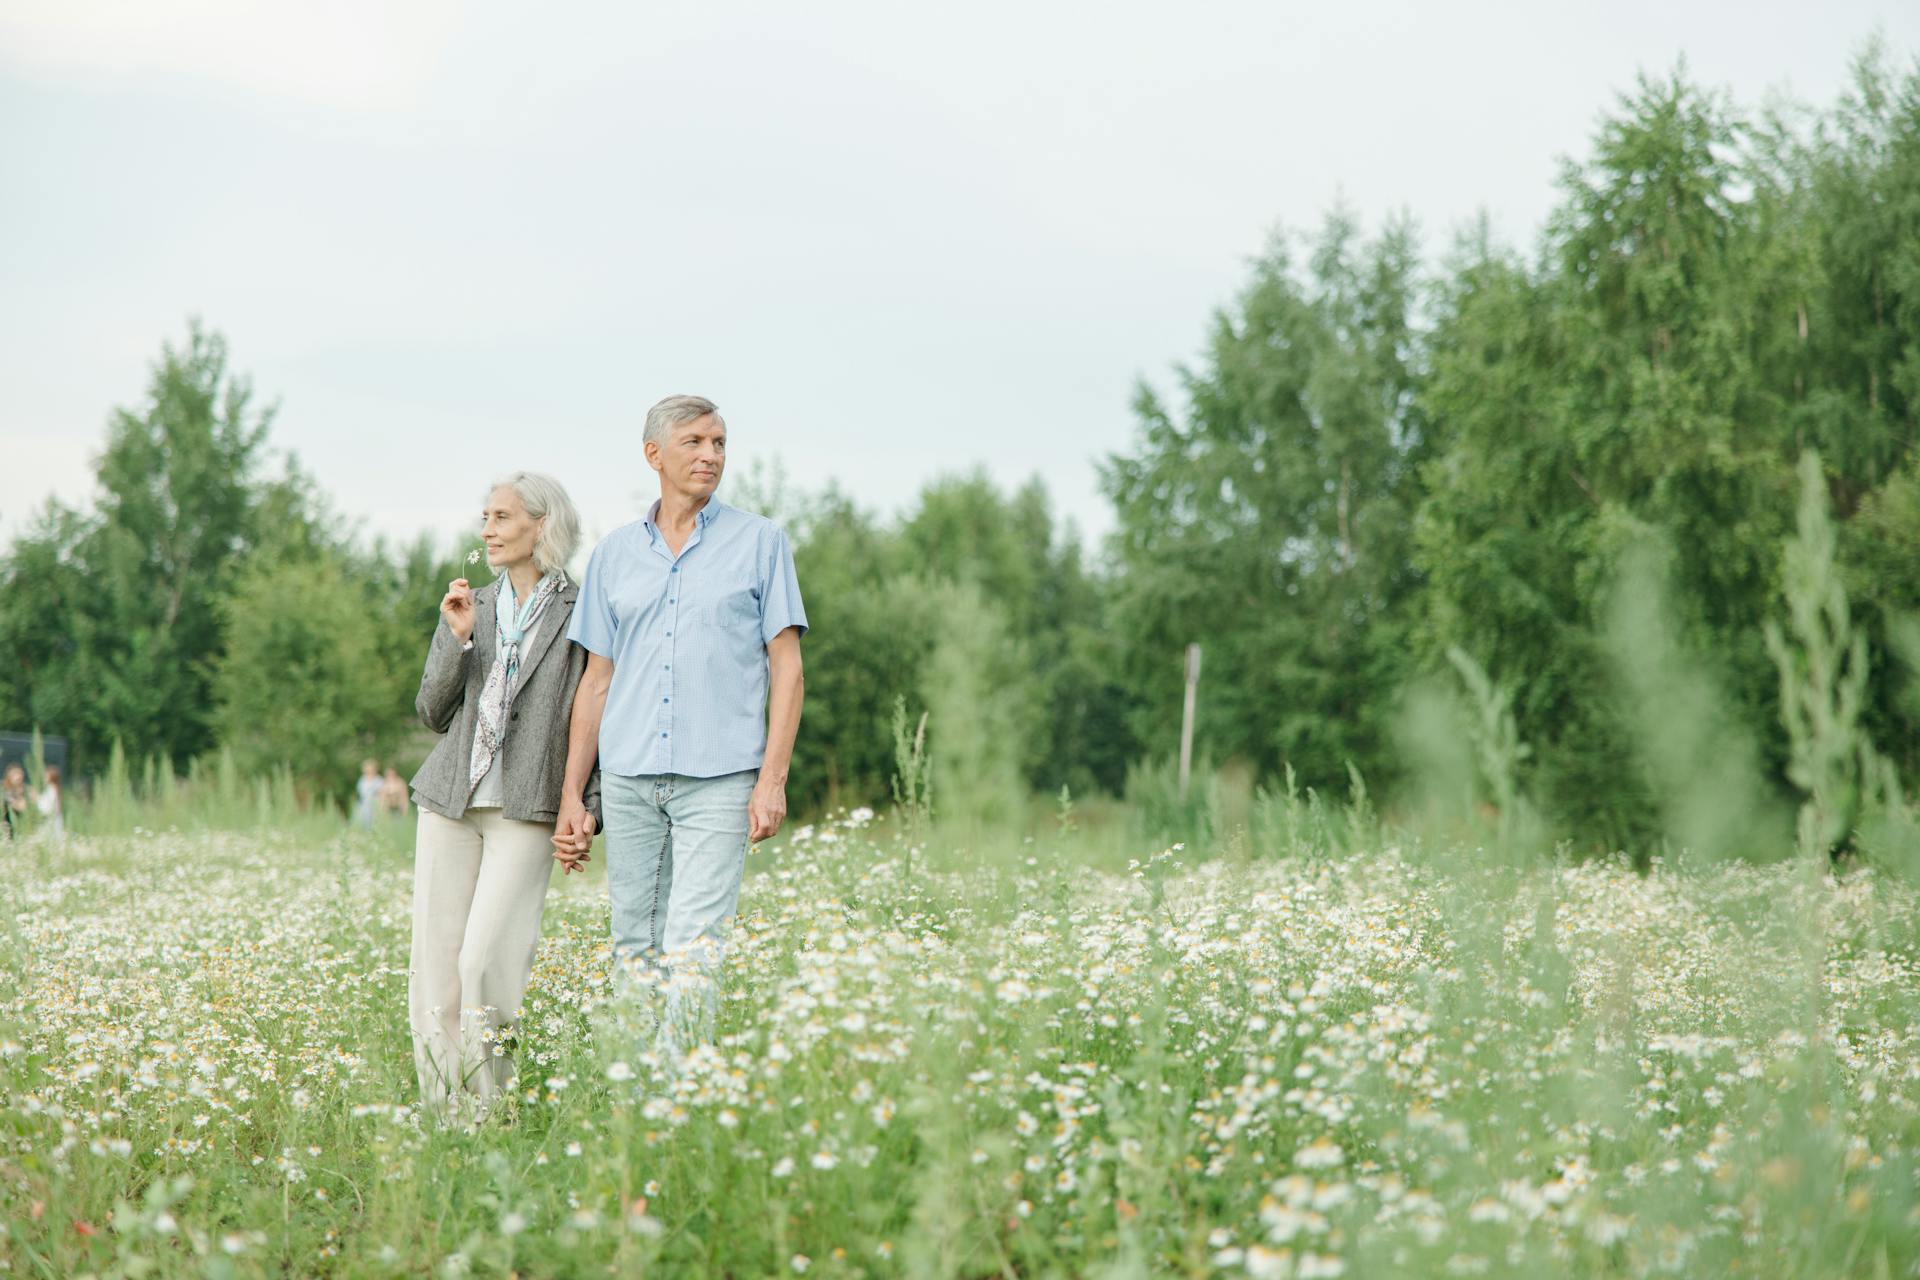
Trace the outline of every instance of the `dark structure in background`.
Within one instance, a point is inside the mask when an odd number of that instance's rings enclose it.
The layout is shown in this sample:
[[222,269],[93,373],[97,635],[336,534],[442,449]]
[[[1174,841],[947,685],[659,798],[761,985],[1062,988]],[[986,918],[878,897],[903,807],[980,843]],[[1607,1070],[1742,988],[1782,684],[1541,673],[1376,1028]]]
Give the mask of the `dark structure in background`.
[[[29,770],[32,751],[32,734],[0,731],[0,773],[9,765],[16,763]],[[68,771],[68,743],[64,737],[42,737],[43,763],[58,766],[65,775]]]

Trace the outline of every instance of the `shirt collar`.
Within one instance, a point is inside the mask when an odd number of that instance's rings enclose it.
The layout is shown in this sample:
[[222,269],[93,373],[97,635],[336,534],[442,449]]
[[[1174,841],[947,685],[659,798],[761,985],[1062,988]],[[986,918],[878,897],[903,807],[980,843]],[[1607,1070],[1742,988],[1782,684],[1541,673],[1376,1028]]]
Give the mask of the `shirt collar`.
[[[726,506],[715,497],[711,497],[696,515],[696,530],[703,531]],[[646,511],[643,521],[651,537],[656,536],[658,531],[657,518],[662,503],[662,499],[656,498]]]

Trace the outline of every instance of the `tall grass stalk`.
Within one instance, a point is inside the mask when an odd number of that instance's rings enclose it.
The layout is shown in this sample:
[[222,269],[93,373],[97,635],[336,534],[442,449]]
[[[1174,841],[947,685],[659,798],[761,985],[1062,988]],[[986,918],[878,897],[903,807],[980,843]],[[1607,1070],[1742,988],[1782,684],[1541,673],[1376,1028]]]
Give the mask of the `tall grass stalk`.
[[1756,737],[1732,713],[1714,674],[1701,659],[1687,652],[1675,621],[1669,573],[1669,547],[1646,536],[1627,548],[1605,604],[1607,653],[1647,786],[1659,808],[1660,826],[1670,844],[1698,860],[1723,861],[1734,856],[1765,861],[1786,848],[1787,823],[1775,794],[1764,784]]
[[1504,860],[1511,862],[1538,853],[1545,839],[1544,825],[1522,788],[1520,776],[1524,761],[1531,755],[1531,746],[1521,739],[1512,709],[1512,689],[1495,681],[1471,655],[1454,645],[1447,650],[1447,659],[1456,672],[1467,695],[1465,723],[1466,737],[1493,821],[1493,847]]
[[[142,759],[136,772],[117,740],[110,752],[107,770],[89,786],[67,786],[64,797],[69,831],[77,835],[104,837],[164,832],[284,832],[320,842],[338,834],[345,817],[329,796],[304,794],[289,768],[283,765],[263,775],[249,777],[241,772],[229,749],[190,762],[183,778],[166,755]],[[410,846],[411,824],[392,820],[381,823],[375,832],[383,842],[394,847]]]
[[1860,815],[1863,777],[1873,773],[1873,751],[1860,728],[1860,716],[1869,670],[1866,634],[1854,630],[1844,586],[1836,564],[1836,537],[1830,516],[1825,477],[1817,454],[1810,450],[1801,455],[1797,530],[1783,553],[1782,590],[1790,618],[1787,630],[1771,619],[1766,624],[1766,640],[1779,672],[1781,713],[1789,738],[1788,775],[1805,796],[1798,817],[1798,846],[1804,857],[1824,859],[1848,839]]
[[903,824],[910,847],[920,844],[933,820],[931,761],[927,754],[926,737],[929,713],[924,710],[912,732],[908,733],[908,718],[904,696],[896,696],[892,722],[895,768],[891,780],[891,789],[896,810]]

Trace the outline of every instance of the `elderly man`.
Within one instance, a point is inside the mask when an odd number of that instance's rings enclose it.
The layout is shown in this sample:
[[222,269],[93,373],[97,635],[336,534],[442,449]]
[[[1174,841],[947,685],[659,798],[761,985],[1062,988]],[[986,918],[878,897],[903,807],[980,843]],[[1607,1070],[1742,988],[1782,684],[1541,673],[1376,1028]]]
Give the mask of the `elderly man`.
[[786,815],[785,784],[802,705],[801,636],[807,628],[788,535],[772,522],[715,499],[726,461],[727,427],[711,400],[675,395],[652,406],[644,422],[646,463],[659,474],[660,496],[644,518],[608,534],[591,555],[568,632],[590,655],[572,707],[568,758],[554,843],[568,871],[585,859],[594,829],[582,797],[597,754],[601,770],[616,973],[674,979],[662,1044],[671,1052],[690,1034],[711,1035],[713,976],[737,902],[748,844],[774,836]]

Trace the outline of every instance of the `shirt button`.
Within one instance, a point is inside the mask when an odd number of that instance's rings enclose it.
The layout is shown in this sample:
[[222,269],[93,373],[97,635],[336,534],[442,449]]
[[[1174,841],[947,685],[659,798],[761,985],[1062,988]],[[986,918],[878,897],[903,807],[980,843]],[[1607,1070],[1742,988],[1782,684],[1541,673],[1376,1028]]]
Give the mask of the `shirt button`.
[[672,634],[671,630],[667,630],[665,633],[666,636],[670,637]]
[[667,697],[663,697],[662,700],[663,704],[668,703],[670,699]]
[[662,731],[661,736],[662,738],[666,738],[668,736],[667,732]]
[[677,573],[678,569],[677,565],[671,568],[670,572]]

